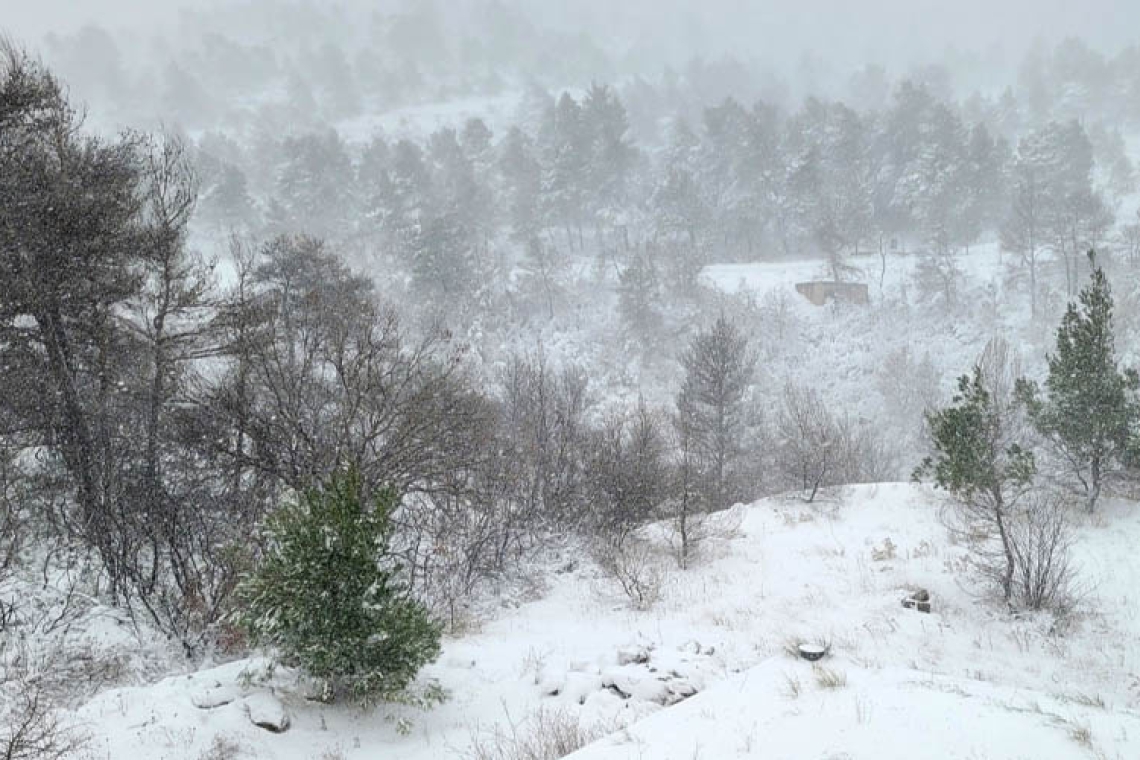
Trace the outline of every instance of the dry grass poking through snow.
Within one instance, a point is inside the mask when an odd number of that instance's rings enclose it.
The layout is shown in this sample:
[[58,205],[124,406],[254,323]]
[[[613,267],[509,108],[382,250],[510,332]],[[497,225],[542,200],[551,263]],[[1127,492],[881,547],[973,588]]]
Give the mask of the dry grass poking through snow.
[[784,687],[782,691],[783,695],[789,699],[798,699],[801,695],[803,691],[803,686],[801,681],[796,676],[789,674],[785,674],[784,679]]
[[232,737],[222,734],[217,734],[214,738],[210,746],[199,756],[199,760],[234,760],[240,756],[243,752],[243,747],[241,743]]
[[816,683],[822,688],[833,689],[844,688],[847,684],[847,676],[845,672],[818,665],[813,665],[813,673]]
[[466,760],[558,760],[609,733],[600,727],[583,725],[577,715],[568,711],[541,707],[528,718],[516,723],[508,720],[507,726],[497,725],[491,730],[474,736]]

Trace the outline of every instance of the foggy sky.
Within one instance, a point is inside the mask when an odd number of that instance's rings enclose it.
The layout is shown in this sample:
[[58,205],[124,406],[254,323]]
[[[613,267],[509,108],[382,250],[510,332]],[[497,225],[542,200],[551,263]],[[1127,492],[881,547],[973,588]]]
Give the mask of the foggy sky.
[[[950,48],[980,56],[1001,57],[1007,64],[1021,55],[1036,37],[1050,43],[1071,36],[1080,37],[1094,47],[1110,52],[1134,40],[1140,30],[1140,2],[1127,0],[967,0],[639,0],[499,0],[505,5],[525,5],[547,24],[570,31],[586,30],[608,46],[651,46],[677,59],[733,53],[776,63],[796,60],[806,52],[845,68],[867,62],[891,63],[925,61],[943,54]],[[142,30],[177,19],[178,7],[216,7],[218,0],[0,0],[0,29],[34,48],[48,31],[67,32],[92,21],[110,29]],[[350,0],[338,4],[370,9],[407,5],[397,0]],[[458,4],[457,0],[414,0],[433,3],[443,15]],[[466,5],[478,0],[459,0]]]

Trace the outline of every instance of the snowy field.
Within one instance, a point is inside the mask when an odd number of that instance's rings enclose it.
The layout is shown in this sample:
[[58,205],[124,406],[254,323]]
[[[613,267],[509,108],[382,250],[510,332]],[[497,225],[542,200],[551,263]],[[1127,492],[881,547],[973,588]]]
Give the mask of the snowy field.
[[[702,283],[728,293],[751,292],[760,295],[773,289],[795,294],[794,285],[799,282],[832,279],[823,260],[810,259],[789,261],[736,264],[716,264],[705,267],[701,275]],[[907,283],[913,281],[915,267],[922,256],[917,254],[890,252],[886,254],[885,268],[879,254],[863,254],[848,259],[847,263],[856,269],[850,280],[867,284],[872,300],[887,295],[898,297]],[[1001,283],[1005,273],[1012,262],[1009,254],[1002,254],[999,245],[992,242],[975,246],[967,253],[956,254],[955,259],[959,262],[965,276],[972,283]],[[880,294],[880,280],[884,289]]]
[[[306,701],[306,686],[285,669],[267,674],[263,662],[248,659],[138,687],[100,693],[74,715],[91,735],[93,757],[126,758],[464,758],[506,736],[525,736],[538,721],[570,721],[601,737],[574,760],[762,758],[1103,758],[1130,760],[1140,756],[1140,557],[1140,509],[1133,503],[1107,501],[1098,515],[1080,523],[1076,548],[1085,590],[1080,610],[1064,623],[1047,615],[1014,617],[964,581],[965,548],[950,543],[938,517],[942,496],[924,487],[901,483],[843,488],[810,505],[792,496],[768,499],[722,513],[696,567],[679,572],[661,547],[661,598],[649,611],[634,611],[615,585],[577,551],[549,559],[525,602],[504,606],[466,633],[446,640],[442,658],[423,672],[450,692],[449,701],[430,711],[384,705],[373,711]],[[796,641],[825,641],[831,653],[816,667],[784,651]],[[900,600],[919,586],[931,592],[934,609],[928,614],[901,607]],[[279,735],[252,725],[251,718],[275,721],[287,714],[290,728]]]

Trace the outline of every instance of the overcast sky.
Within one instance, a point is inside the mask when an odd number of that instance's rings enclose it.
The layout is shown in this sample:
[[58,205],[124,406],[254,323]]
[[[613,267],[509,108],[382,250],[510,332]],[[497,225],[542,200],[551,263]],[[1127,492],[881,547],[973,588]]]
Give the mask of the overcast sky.
[[[499,0],[507,5],[526,4],[550,23],[576,30],[586,24],[597,36],[610,35],[609,43],[625,44],[648,38],[686,58],[732,51],[775,62],[810,51],[841,65],[870,61],[891,63],[935,58],[949,48],[990,56],[999,48],[1009,60],[1017,59],[1035,37],[1054,42],[1066,36],[1080,36],[1093,46],[1110,52],[1140,37],[1140,0],[537,0]],[[33,48],[47,31],[69,31],[85,23],[95,21],[109,28],[137,28],[175,19],[178,6],[212,7],[219,0],[0,0],[0,27]],[[398,0],[348,0],[347,4],[368,8],[400,4]],[[419,0],[433,3],[442,14],[457,0]]]

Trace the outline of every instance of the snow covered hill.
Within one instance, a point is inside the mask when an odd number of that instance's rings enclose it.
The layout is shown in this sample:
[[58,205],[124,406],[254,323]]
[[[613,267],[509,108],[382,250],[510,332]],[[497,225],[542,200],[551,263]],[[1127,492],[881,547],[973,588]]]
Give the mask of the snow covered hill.
[[[576,552],[552,559],[530,602],[504,607],[477,629],[447,641],[442,658],[424,673],[451,692],[448,702],[428,712],[392,705],[370,711],[306,701],[305,686],[284,668],[267,674],[262,661],[240,661],[148,686],[103,692],[77,711],[97,757],[198,758],[506,758],[492,753],[528,739],[538,729],[602,737],[574,760],[760,758],[1140,758],[1140,557],[1140,510],[1135,503],[1107,502],[1100,514],[1080,524],[1076,549],[1087,591],[1081,610],[1067,622],[1047,616],[1014,617],[981,595],[963,575],[965,548],[950,544],[938,518],[941,495],[909,483],[848,487],[811,505],[793,497],[767,499],[720,515],[720,536],[708,540],[702,561],[688,571],[675,570],[663,553],[661,600],[647,611],[633,611],[612,581]],[[814,666],[785,652],[798,640],[829,643],[830,655]],[[928,614],[901,607],[900,600],[917,586],[930,591],[934,609]],[[279,722],[284,714],[290,723],[282,734],[252,724]]]
[[[824,669],[772,659],[668,711],[654,715],[619,734],[604,739],[567,757],[571,760],[625,760],[629,759],[686,760],[697,758],[793,758],[910,760],[914,758],[967,759],[992,758],[1079,759],[1091,757],[1134,757],[1140,714],[1099,704],[1081,697],[1066,697],[975,680],[891,667],[867,669],[843,658]],[[829,673],[842,673],[842,684],[826,678]]]

